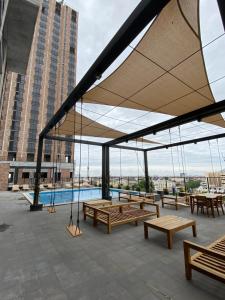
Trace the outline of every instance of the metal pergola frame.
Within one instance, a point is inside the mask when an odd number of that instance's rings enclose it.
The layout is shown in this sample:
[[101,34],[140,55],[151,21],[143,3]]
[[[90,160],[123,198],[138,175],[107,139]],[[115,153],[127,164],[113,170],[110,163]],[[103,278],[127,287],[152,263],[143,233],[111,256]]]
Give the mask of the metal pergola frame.
[[[210,139],[224,137],[225,134],[198,139],[144,149],[117,145],[120,143],[139,138],[149,134],[155,134],[160,131],[164,130],[194,121],[201,121],[202,119],[225,111],[225,100],[207,106],[180,116],[174,118],[160,123],[121,137],[105,143],[101,143],[71,138],[52,136],[48,135],[50,131],[82,97],[85,93],[125,49],[137,36],[160,12],[168,3],[171,0],[142,0],[125,22],[97,59],[79,83],[74,89],[40,134],[39,139],[36,170],[34,202],[29,209],[34,210],[41,210],[42,206],[39,202],[39,184],[42,159],[43,143],[44,139],[48,139],[100,146],[102,147],[102,198],[109,199],[109,151],[110,147],[129,150],[142,151],[144,156],[145,175],[146,183],[146,192],[149,192],[149,184],[148,163],[147,152],[159,149],[172,147],[190,143],[195,143]],[[223,0],[217,0],[221,15],[224,27],[225,29],[225,12]]]

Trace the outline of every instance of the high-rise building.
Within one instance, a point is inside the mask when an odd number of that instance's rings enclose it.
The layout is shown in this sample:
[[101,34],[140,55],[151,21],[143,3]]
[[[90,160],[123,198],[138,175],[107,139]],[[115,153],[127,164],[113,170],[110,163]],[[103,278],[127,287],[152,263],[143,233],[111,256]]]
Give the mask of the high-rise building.
[[[38,140],[39,134],[49,120],[61,105],[75,85],[76,81],[77,34],[77,26],[78,16],[77,12],[60,2],[53,0],[43,0],[39,12],[35,29],[26,75],[11,72],[7,73],[6,84],[4,93],[2,113],[2,125],[0,129],[0,160],[9,162],[9,185],[13,183],[20,183],[33,181],[35,174],[35,161],[37,156]],[[64,142],[59,144],[53,145],[53,141],[46,140],[43,153],[43,164],[42,177],[48,180],[51,176],[54,161],[60,161],[60,169],[57,170],[57,177],[71,178],[72,174],[73,145]]]
[[0,111],[1,113],[2,101],[2,93],[5,81],[6,70],[17,72],[24,74],[26,71],[28,60],[34,33],[34,29],[41,0],[23,0],[19,1],[13,0],[1,0],[0,3]]

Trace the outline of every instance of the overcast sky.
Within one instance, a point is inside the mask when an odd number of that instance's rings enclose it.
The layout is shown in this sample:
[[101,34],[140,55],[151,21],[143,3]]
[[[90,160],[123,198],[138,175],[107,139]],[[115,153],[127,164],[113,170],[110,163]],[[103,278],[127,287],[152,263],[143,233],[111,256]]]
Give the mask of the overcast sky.
[[[111,1],[101,0],[67,0],[64,2],[79,12],[78,37],[78,52],[77,81],[79,81],[136,6],[141,1],[133,0],[115,0]],[[172,161],[174,161],[174,168],[176,176],[184,171],[190,175],[204,175],[208,172],[217,171],[221,169],[225,169],[225,165],[223,157],[225,157],[225,140],[207,142],[195,145],[190,145],[183,148],[173,148],[171,156],[171,150],[165,150],[149,153],[149,170],[151,175],[173,175],[173,166]],[[204,48],[205,61],[208,72],[209,82],[214,81],[225,75],[225,57],[224,53],[225,45],[224,31],[222,25],[219,14],[216,0],[200,0],[201,24],[201,31],[203,46],[215,39],[217,40]],[[153,119],[151,113],[151,124],[149,121],[149,115],[143,116],[143,111],[135,111],[119,108],[116,109],[105,117],[99,120],[104,124],[113,127],[117,126],[118,130],[126,132],[134,131],[166,119],[169,117],[160,114],[156,114]],[[122,157],[122,175],[137,174],[143,175],[143,161],[141,153],[138,155],[130,151],[122,151],[121,155],[119,150],[111,150],[111,175],[120,175],[120,157]],[[198,136],[213,135],[224,131],[210,125],[193,123],[181,127],[181,139],[188,139],[195,138],[197,129]],[[91,175],[101,175],[101,150],[90,145],[90,157],[89,162]],[[225,80],[219,80],[211,85],[215,97],[217,101],[225,99],[225,92],[224,90]],[[89,105],[85,105],[86,110],[85,113],[88,117],[97,118],[97,113],[107,113],[111,107],[104,107]],[[83,175],[86,175],[87,163],[87,145],[82,146],[82,162]],[[130,50],[128,48],[104,76],[108,75],[129,54]],[[156,137],[158,141],[165,142],[169,142],[170,138],[167,131]],[[180,136],[177,128],[172,130],[172,142],[179,140]],[[79,151],[79,147],[76,148],[76,158],[78,159]],[[138,118],[142,116],[141,121]]]

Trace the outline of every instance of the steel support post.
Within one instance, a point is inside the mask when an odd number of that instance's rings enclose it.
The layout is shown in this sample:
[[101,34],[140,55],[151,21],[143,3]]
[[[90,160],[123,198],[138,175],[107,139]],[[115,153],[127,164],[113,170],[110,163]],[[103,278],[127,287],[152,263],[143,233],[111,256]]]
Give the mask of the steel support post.
[[14,176],[13,180],[14,184],[18,184],[18,171],[19,171],[17,167],[15,167],[14,172]]
[[39,186],[41,174],[42,155],[43,149],[43,138],[39,136],[39,140],[37,157],[37,161],[35,179],[34,197],[34,199],[33,204],[29,206],[31,211],[35,211],[42,210],[43,206],[43,204],[40,204],[39,201]]
[[225,31],[225,1],[223,0],[217,0],[221,16],[224,28]]
[[102,146],[102,199],[105,199],[110,200],[109,185],[110,178],[109,173],[109,147],[107,146]]
[[144,151],[144,162],[145,178],[145,187],[146,193],[149,193],[150,188],[149,185],[149,180],[148,165],[148,160],[147,151]]

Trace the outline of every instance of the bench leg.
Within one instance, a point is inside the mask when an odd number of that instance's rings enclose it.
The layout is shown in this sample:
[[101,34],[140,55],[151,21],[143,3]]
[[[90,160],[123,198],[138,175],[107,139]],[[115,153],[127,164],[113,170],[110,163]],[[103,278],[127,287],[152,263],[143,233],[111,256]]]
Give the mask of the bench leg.
[[186,243],[184,241],[184,254],[185,266],[185,270],[186,278],[187,280],[191,280],[192,278],[192,270],[190,264],[190,249]]
[[194,224],[193,226],[192,224],[192,228],[193,236],[196,237],[197,235],[196,228],[196,224]]
[[144,225],[144,235],[145,239],[148,239],[148,227],[145,223]]
[[107,233],[110,234],[112,230],[111,224],[109,222],[107,225]]
[[173,243],[173,236],[172,232],[168,231],[170,232],[167,232],[167,239],[168,245],[168,249],[172,249]]

